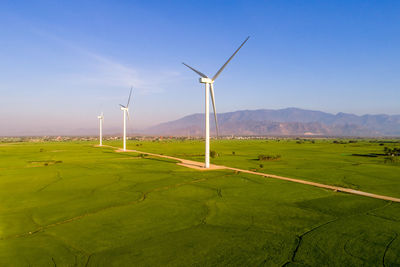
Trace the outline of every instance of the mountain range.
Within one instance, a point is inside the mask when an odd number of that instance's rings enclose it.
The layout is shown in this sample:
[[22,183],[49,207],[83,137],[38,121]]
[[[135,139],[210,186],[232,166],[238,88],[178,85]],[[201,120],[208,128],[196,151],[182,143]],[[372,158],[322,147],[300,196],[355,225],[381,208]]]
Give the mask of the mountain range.
[[[375,115],[364,115],[360,116],[352,114],[342,113],[332,114],[319,111],[307,110],[296,108],[288,108],[276,110],[265,109],[253,110],[244,110],[218,114],[218,119],[220,135],[271,136],[356,136],[364,137],[381,136],[400,136],[400,115],[387,115],[383,114]],[[145,129],[143,133],[154,135],[189,136],[200,136],[204,135],[204,114],[191,114],[180,119],[164,123]],[[215,130],[213,114],[210,117],[211,132],[215,135]]]

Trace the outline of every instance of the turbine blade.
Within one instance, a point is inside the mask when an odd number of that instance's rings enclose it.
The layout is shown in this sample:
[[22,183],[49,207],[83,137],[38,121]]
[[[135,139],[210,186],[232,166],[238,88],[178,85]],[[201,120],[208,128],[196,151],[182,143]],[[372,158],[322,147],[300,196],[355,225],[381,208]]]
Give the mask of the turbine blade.
[[119,104],[121,107],[126,108],[124,105],[120,104]]
[[220,74],[224,69],[226,66],[236,54],[247,41],[250,37],[249,35],[245,40],[240,46],[226,62],[218,71],[214,76],[212,79],[213,80],[215,80]]
[[206,75],[197,70],[186,64],[182,62],[182,64],[186,66],[195,72],[199,75],[204,78],[208,78]]
[[126,106],[128,109],[130,101],[132,92],[132,87],[131,87],[129,96],[128,101]]
[[213,107],[214,115],[215,120],[216,128],[217,137],[219,137],[219,132],[217,116],[216,108],[215,103],[215,99],[213,85],[211,82],[210,87],[210,88],[212,103]]
[[130,109],[126,110],[127,114],[127,117],[129,121],[130,119],[129,110]]

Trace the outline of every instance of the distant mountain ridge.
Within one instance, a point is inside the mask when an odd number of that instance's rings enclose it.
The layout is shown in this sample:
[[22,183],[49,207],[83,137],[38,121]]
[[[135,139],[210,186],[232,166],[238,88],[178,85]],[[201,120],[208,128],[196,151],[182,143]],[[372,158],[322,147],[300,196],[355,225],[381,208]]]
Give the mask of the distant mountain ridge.
[[[383,114],[375,115],[364,115],[360,116],[352,114],[342,113],[332,114],[319,111],[307,110],[296,108],[287,108],[276,110],[265,109],[253,110],[244,110],[218,114],[218,119],[221,135],[271,135],[275,136],[284,135],[299,135],[346,136],[400,136],[400,115],[387,115]],[[192,114],[176,120],[160,124],[146,129],[144,133],[148,134],[159,135],[186,136],[200,136],[204,134],[204,114]],[[215,133],[214,121],[213,114],[210,114],[210,120],[212,132]]]

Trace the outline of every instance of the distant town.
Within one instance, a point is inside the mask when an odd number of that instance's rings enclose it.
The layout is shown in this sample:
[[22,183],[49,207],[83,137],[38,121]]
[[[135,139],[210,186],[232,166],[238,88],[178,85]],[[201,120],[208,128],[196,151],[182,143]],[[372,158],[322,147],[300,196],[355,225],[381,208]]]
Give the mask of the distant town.
[[[400,137],[377,137],[373,138],[369,137],[354,137],[350,136],[348,137],[326,136],[310,137],[290,135],[286,136],[238,136],[231,135],[227,136],[221,136],[217,139],[228,140],[277,140],[294,139],[302,142],[323,139],[337,139],[335,143],[343,143],[343,140],[350,139],[349,142],[355,142],[355,140],[371,140],[372,142],[395,143],[400,143]],[[56,142],[79,141],[94,141],[98,140],[98,136],[22,136],[20,137],[0,137],[0,143],[27,142]],[[126,140],[147,141],[179,140],[201,140],[205,138],[198,136],[156,136],[144,135],[142,136],[128,136]],[[122,140],[122,136],[103,136],[104,141]]]

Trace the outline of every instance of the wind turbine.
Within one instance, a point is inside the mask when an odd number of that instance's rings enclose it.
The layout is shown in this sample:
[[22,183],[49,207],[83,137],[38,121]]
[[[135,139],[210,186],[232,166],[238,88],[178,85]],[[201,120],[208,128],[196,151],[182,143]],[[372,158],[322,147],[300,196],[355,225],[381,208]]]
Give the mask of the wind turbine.
[[214,116],[216,125],[217,137],[219,134],[217,116],[216,110],[213,84],[217,77],[219,76],[226,66],[241,48],[245,44],[249,38],[249,35],[233,54],[217,72],[212,78],[210,78],[201,72],[186,64],[182,63],[196,73],[202,77],[198,81],[205,84],[205,126],[206,130],[205,137],[205,168],[209,168],[209,161],[210,151],[209,149],[210,145],[209,113],[209,97],[210,99],[209,93],[211,93],[211,97],[213,106]]
[[100,116],[96,117],[99,119],[99,145],[102,146],[102,131],[104,118],[103,111]]
[[127,105],[125,106],[121,104],[118,105],[122,106],[120,108],[123,112],[123,150],[126,151],[126,122],[127,116],[129,120],[129,105],[132,92],[132,88],[131,87]]

